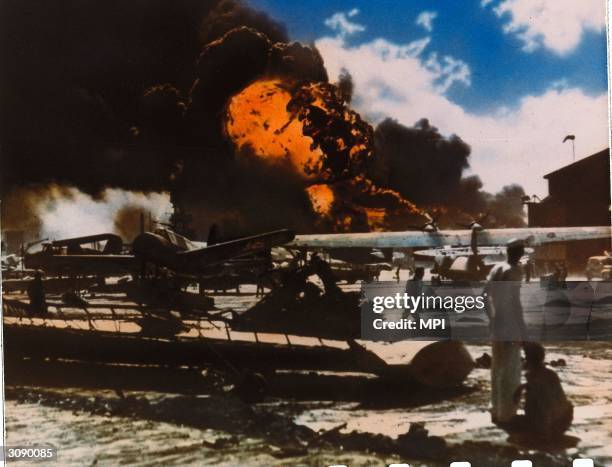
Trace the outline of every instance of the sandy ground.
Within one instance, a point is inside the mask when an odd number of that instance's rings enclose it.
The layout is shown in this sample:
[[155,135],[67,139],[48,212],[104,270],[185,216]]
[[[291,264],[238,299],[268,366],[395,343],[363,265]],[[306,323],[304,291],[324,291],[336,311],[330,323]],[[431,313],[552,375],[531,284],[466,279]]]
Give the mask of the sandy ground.
[[[321,452],[290,459],[274,457],[268,444],[260,440],[241,436],[232,436],[217,430],[202,430],[166,423],[122,417],[113,417],[68,411],[52,407],[8,401],[6,405],[7,445],[46,442],[58,447],[58,465],[76,465],[80,466],[103,465],[174,465],[193,466],[200,465],[223,466],[251,465],[258,466],[304,465],[322,466],[342,462],[352,465],[380,465],[387,461],[395,461],[392,457],[365,455],[357,453],[347,454],[340,452]],[[214,444],[218,440],[226,440],[225,447],[218,449],[207,447],[204,442]],[[29,465],[22,461],[15,465]]]
[[[446,401],[405,410],[390,409],[386,410],[363,409],[356,404],[345,404],[304,411],[296,420],[314,428],[328,428],[341,422],[347,422],[347,431],[355,430],[372,432],[395,436],[406,431],[411,422],[423,422],[432,434],[444,437],[448,442],[457,443],[469,440],[486,440],[497,443],[506,443],[507,434],[490,423],[490,417],[487,411],[489,390],[489,370],[475,369],[465,384],[479,389],[474,392]],[[574,345],[548,346],[548,360],[563,358],[568,362],[566,367],[556,368],[568,396],[575,406],[575,419],[569,435],[579,437],[578,446],[567,451],[571,455],[577,454],[598,459],[603,465],[612,465],[612,347],[607,344],[594,343]],[[472,356],[479,356],[490,348],[483,346],[468,346]]]
[[[50,443],[59,448],[61,465],[149,465],[158,462],[168,465],[290,465],[324,465],[343,463],[350,465],[381,465],[385,462],[400,461],[399,457],[329,449],[288,458],[278,458],[277,448],[265,440],[215,429],[202,429],[171,423],[105,414],[93,414],[70,407],[62,408],[62,402],[48,403],[18,402],[13,399],[6,402],[7,445]],[[487,369],[476,369],[465,383],[474,390],[445,401],[408,407],[377,408],[355,401],[300,401],[270,399],[258,405],[314,430],[329,429],[346,423],[343,433],[354,431],[384,434],[393,438],[407,431],[412,422],[424,423],[431,434],[442,436],[450,445],[460,445],[467,441],[485,441],[501,449],[509,443],[507,434],[490,423],[487,411],[489,382]],[[551,447],[548,451],[570,457],[591,457],[600,465],[612,465],[612,349],[609,345],[585,343],[578,345],[549,346],[548,360],[564,358],[568,365],[556,369],[575,408],[575,421],[568,435],[578,438],[575,447]],[[67,400],[75,396],[93,399],[100,391],[57,389],[55,393]],[[488,350],[487,346],[469,346],[470,353],[477,356]],[[150,393],[138,395],[154,399],[164,395]],[[222,440],[217,448],[210,448],[218,438]],[[415,465],[443,465],[432,462],[423,462]],[[526,453],[531,450],[519,445]],[[35,392],[38,388],[27,388]]]

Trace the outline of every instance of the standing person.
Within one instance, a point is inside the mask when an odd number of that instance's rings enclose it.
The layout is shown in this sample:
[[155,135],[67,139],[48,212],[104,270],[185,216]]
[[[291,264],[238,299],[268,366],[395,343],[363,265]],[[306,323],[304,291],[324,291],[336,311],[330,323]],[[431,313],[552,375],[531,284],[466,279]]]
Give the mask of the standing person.
[[405,251],[405,255],[407,267],[410,273],[410,274],[414,274],[416,269],[416,264],[414,256],[412,249],[408,249]]
[[42,271],[37,270],[32,281],[28,284],[27,293],[30,303],[30,309],[32,314],[47,314],[47,306],[43,283],[42,280]]
[[568,274],[567,267],[565,261],[561,261],[560,264],[560,269],[559,282],[561,287],[563,288],[567,288],[567,286],[566,282]]
[[[405,291],[408,296],[412,296],[416,297],[420,296],[424,289],[423,279],[425,271],[423,267],[417,267],[414,272],[413,277],[406,282]],[[402,317],[410,319],[414,321],[418,321],[420,316],[420,310],[412,310],[411,311],[405,310]]]
[[531,259],[529,258],[525,264],[525,282],[528,283],[530,282],[532,274],[533,269],[533,265]]
[[486,310],[490,320],[492,344],[491,387],[492,417],[493,423],[503,423],[510,422],[516,414],[517,406],[513,396],[520,383],[521,371],[521,344],[525,336],[525,326],[520,298],[520,290],[522,278],[522,269],[518,263],[524,253],[524,246],[522,241],[513,239],[507,243],[507,261],[496,266],[490,272],[485,289],[489,303],[492,307]]
[[405,291],[408,295],[413,296],[419,296],[423,290],[423,280],[425,271],[423,267],[417,267],[415,270],[414,275],[411,279],[407,281]]

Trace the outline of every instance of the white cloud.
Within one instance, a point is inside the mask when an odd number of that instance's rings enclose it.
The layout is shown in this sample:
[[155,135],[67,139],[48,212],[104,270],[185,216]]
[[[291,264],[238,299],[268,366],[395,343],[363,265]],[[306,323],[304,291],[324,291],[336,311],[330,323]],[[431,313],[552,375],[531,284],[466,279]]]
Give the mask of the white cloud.
[[[605,27],[605,2],[601,0],[504,0],[493,9],[497,15],[505,18],[509,16],[508,22],[504,26],[504,32],[515,35],[523,44],[523,51],[530,52],[544,47],[560,55],[568,54],[577,47],[585,30],[603,31]],[[481,6],[485,7],[494,0],[481,0]]]
[[[467,86],[471,85],[469,66],[464,62],[449,56],[444,56],[440,59],[435,51],[424,57],[424,52],[431,40],[428,36],[405,44],[396,44],[380,38],[350,49],[346,49],[344,41],[340,38],[325,38],[317,41],[317,47],[323,47],[329,55],[329,61],[338,60],[337,54],[343,55],[345,50],[352,50],[356,57],[361,57],[357,62],[352,64],[352,68],[364,68],[364,73],[374,64],[381,62],[387,68],[393,68],[409,64],[410,74],[401,78],[406,84],[418,81],[425,83],[438,93],[444,93],[455,83],[461,83]],[[397,82],[397,86],[401,88],[401,84]],[[401,73],[400,69],[393,72]],[[376,70],[371,71],[376,75]]]
[[433,31],[433,20],[437,17],[438,13],[434,11],[422,11],[418,16],[416,20],[416,24],[422,26],[426,31],[431,32]]
[[352,18],[359,14],[359,11],[356,7],[347,12],[337,12],[325,20],[324,24],[334,31],[336,31],[339,37],[345,37],[356,33],[365,31],[365,27],[361,24],[351,21],[350,18]]
[[608,143],[607,110],[607,95],[589,96],[579,89],[569,88],[560,81],[541,95],[523,97],[514,109],[502,108],[483,115],[468,112],[444,96],[444,91],[455,82],[467,82],[466,71],[454,63],[459,61],[450,57],[440,62],[434,54],[422,59],[423,46],[417,54],[413,43],[400,46],[381,39],[350,48],[339,38],[322,38],[315,43],[323,55],[330,76],[337,76],[343,67],[350,71],[355,84],[354,106],[374,123],[391,116],[409,127],[422,117],[427,118],[445,134],[457,133],[472,147],[471,164],[473,172],[481,177],[487,190],[496,191],[508,183],[521,183],[529,194],[546,195],[547,189],[543,175],[572,161],[571,146],[561,144],[564,135],[576,134],[576,157],[586,156],[606,147]]
[[449,56],[444,56],[441,61],[439,60],[436,51],[430,54],[428,59],[424,62],[424,66],[434,73],[434,75],[438,77],[439,83],[436,87],[439,92],[444,93],[456,82],[460,82],[467,86],[471,84],[470,76],[471,72],[469,66],[464,62]]

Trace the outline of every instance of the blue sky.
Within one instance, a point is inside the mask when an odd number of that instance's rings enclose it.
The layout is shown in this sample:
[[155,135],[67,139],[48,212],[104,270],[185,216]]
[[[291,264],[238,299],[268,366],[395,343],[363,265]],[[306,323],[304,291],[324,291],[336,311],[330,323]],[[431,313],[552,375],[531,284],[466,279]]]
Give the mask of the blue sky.
[[[538,194],[546,193],[542,175],[566,163],[569,148],[560,144],[564,132],[576,133],[576,151],[578,159],[606,146],[608,131],[605,105],[607,88],[605,19],[605,2],[598,0],[558,0],[390,1],[328,1],[249,0],[252,5],[285,24],[291,39],[314,43],[321,51],[332,80],[341,67],[348,68],[356,80],[356,108],[375,122],[385,117],[391,117],[411,126],[420,116],[427,117],[444,132],[460,134],[472,147],[472,167],[483,179],[487,188],[496,189],[515,180]],[[506,176],[491,176],[501,169]],[[513,152],[501,146],[515,146]]]
[[360,10],[354,21],[365,26],[365,31],[352,35],[348,42],[352,44],[367,42],[379,37],[398,43],[405,43],[424,37],[426,30],[415,22],[421,11],[436,11],[429,47],[441,54],[454,56],[466,62],[471,70],[471,87],[453,86],[448,94],[451,99],[471,111],[490,110],[494,105],[514,106],[522,95],[543,92],[554,82],[564,80],[567,86],[578,87],[591,94],[598,94],[607,90],[605,31],[585,31],[577,47],[570,52],[561,56],[543,47],[531,53],[524,53],[520,39],[502,31],[510,13],[499,16],[491,8],[482,8],[479,1],[445,1],[424,0],[400,1],[395,0],[345,1],[311,0],[298,2],[283,0],[251,0],[251,3],[285,24],[292,39],[309,42],[331,33],[323,22],[337,11],[349,11],[354,8]]

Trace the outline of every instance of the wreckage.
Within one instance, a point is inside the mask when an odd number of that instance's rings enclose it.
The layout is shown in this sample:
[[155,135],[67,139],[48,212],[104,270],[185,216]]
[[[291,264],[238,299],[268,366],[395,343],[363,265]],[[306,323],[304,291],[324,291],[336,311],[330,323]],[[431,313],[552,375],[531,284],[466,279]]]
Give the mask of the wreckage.
[[[5,356],[12,359],[55,359],[116,364],[237,368],[264,373],[277,370],[324,370],[368,373],[383,377],[402,378],[435,387],[455,386],[462,383],[475,365],[461,342],[451,341],[404,343],[406,359],[402,365],[388,364],[359,341],[359,292],[342,290],[330,265],[315,253],[306,261],[305,249],[356,245],[362,247],[459,245],[484,234],[484,242],[495,242],[510,235],[526,237],[533,244],[606,236],[610,235],[610,228],[526,229],[455,232],[411,232],[306,236],[295,236],[286,230],[209,246],[191,246],[170,235],[148,234],[134,245],[134,254],[126,257],[141,264],[141,273],[131,281],[109,284],[100,288],[91,287],[89,301],[70,295],[46,295],[48,312],[32,309],[24,296],[3,297]],[[205,262],[209,265],[233,257],[244,257],[278,245],[303,251],[291,264],[275,271],[270,278],[271,289],[266,297],[242,310],[233,309],[233,304],[219,297],[211,297],[188,290],[189,281],[197,280],[197,273]],[[79,262],[98,261],[91,256],[77,253],[70,259]],[[319,286],[311,279],[318,276]]]
[[[338,285],[329,264],[315,255],[301,266],[280,271],[280,281],[264,299],[241,313],[220,306],[213,309],[212,297],[170,288],[169,277],[116,284],[111,293],[103,290],[88,300],[74,298],[69,301],[66,295],[47,295],[47,314],[30,309],[24,297],[4,298],[4,336],[7,356],[12,359],[46,359],[115,364],[204,367],[209,366],[267,373],[279,370],[313,370],[368,373],[385,378],[400,378],[436,387],[456,386],[462,382],[473,367],[472,359],[460,342],[412,343],[408,364],[390,365],[355,340],[359,337],[359,296],[357,292],[343,291]],[[307,278],[317,275],[324,285],[322,291]],[[158,298],[152,303],[151,298],[155,293]]]
[[[111,305],[111,316],[90,311],[86,317],[76,310],[59,306],[56,312],[53,304],[48,317],[29,317],[19,301],[4,299],[4,339],[7,358],[52,359],[119,364],[204,367],[209,366],[224,368],[230,367],[266,373],[277,370],[321,370],[370,373],[383,377],[402,377],[433,386],[453,386],[461,383],[473,368],[471,358],[460,342],[411,343],[412,356],[408,365],[389,365],[353,341],[322,339],[289,334],[235,331],[224,321],[196,321],[144,316],[125,302]],[[441,368],[441,362],[446,362],[445,368]]]

